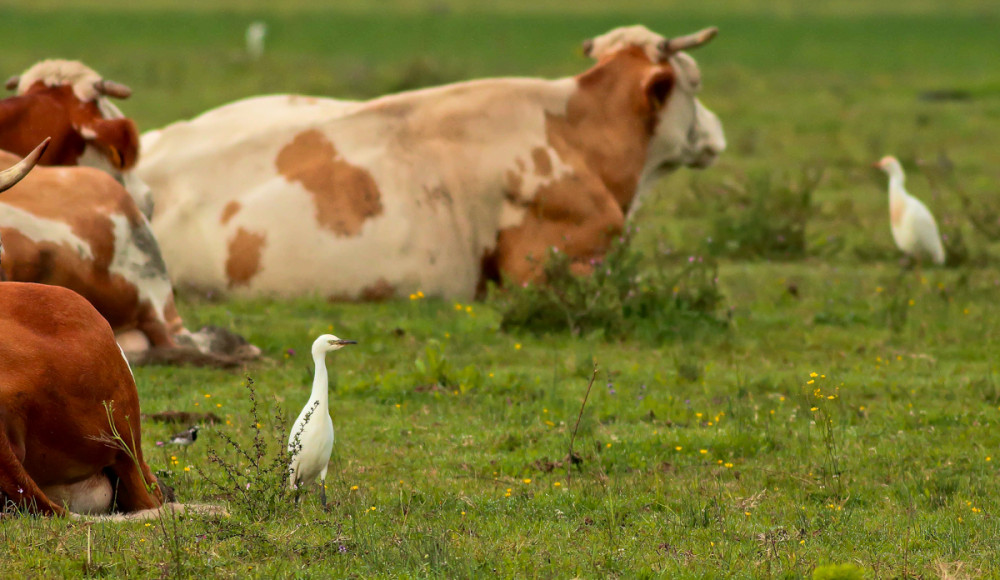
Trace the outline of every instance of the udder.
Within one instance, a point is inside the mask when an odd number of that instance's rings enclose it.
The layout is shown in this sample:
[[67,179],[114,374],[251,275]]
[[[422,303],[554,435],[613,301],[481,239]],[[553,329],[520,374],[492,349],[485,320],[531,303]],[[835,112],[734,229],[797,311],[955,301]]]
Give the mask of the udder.
[[103,471],[95,474],[89,478],[72,484],[54,485],[41,488],[47,497],[56,504],[65,506],[71,512],[84,515],[99,515],[111,513],[113,494],[111,482]]

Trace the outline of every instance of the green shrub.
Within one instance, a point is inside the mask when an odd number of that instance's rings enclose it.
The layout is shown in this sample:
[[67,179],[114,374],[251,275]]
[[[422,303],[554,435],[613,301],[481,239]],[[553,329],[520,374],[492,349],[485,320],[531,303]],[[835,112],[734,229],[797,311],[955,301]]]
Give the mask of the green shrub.
[[558,250],[551,250],[544,267],[544,283],[531,283],[521,286],[509,283],[501,290],[493,289],[491,300],[502,316],[501,329],[505,331],[526,331],[538,334],[567,331],[573,335],[601,335],[608,339],[618,339],[634,335],[655,340],[687,334],[703,326],[725,327],[725,322],[717,313],[723,298],[717,287],[717,266],[713,259],[693,255],[681,263],[662,254],[650,260],[632,245],[632,232],[628,232],[614,243],[602,260],[591,260],[592,274],[580,275],[572,273],[573,260]]
[[807,255],[806,231],[809,220],[817,212],[812,202],[812,195],[822,179],[822,169],[803,169],[799,179],[793,179],[784,174],[776,178],[770,173],[761,172],[750,175],[743,186],[723,186],[714,192],[702,191],[699,196],[715,205],[710,236],[706,245],[712,255],[736,258],[801,259]]

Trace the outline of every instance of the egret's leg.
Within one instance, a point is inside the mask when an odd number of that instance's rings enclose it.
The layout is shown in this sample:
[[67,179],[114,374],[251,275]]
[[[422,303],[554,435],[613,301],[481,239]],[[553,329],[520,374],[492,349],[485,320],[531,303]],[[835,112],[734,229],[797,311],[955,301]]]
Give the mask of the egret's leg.
[[327,471],[327,467],[324,467],[320,474],[320,489],[321,503],[324,509],[327,507],[327,503],[325,491],[325,482]]

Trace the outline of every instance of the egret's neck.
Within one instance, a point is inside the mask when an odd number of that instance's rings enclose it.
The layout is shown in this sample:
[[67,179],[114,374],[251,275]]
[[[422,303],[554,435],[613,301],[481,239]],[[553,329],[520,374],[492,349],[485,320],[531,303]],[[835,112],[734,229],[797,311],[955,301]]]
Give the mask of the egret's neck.
[[889,173],[889,185],[890,193],[905,193],[904,183],[905,179],[905,175],[901,172],[896,171]]
[[325,353],[313,354],[315,367],[315,371],[310,402],[319,401],[319,406],[316,412],[328,412],[328,373],[325,361]]

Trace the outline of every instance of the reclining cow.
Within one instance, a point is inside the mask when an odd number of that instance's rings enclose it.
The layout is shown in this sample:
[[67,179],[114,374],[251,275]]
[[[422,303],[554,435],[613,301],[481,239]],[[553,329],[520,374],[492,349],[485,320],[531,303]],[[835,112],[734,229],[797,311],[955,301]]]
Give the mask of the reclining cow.
[[7,89],[16,89],[17,95],[0,101],[0,149],[22,156],[28,154],[35,145],[47,137],[53,139],[40,163],[44,165],[78,165],[98,168],[109,173],[125,186],[145,215],[151,217],[152,199],[148,187],[131,172],[139,154],[139,139],[135,123],[124,116],[108,97],[126,99],[132,94],[127,86],[106,79],[78,61],[46,60],[36,64],[21,74],[11,77],[6,84]]
[[[68,289],[44,285],[7,282],[0,284],[0,509],[14,508],[43,514],[86,513],[106,513],[114,509],[126,512],[157,508],[163,499],[155,478],[142,458],[139,403],[134,378],[107,322],[84,298]],[[0,192],[10,187],[37,162],[37,154],[0,175]]]
[[[109,175],[96,169],[83,167],[37,167],[18,187],[0,195],[0,237],[3,243],[0,271],[7,280],[65,286],[86,298],[110,324],[124,350],[137,362],[181,362],[227,366],[257,355],[260,351],[246,343],[238,352],[213,352],[209,343],[218,330],[212,329],[197,333],[188,332],[175,306],[173,290],[157,244],[148,222],[124,188]],[[0,150],[0,165],[11,165],[18,158]]]
[[725,149],[720,121],[696,99],[701,80],[696,63],[682,51],[707,42],[713,34],[705,32],[664,43],[653,32],[630,40],[626,33],[600,45],[595,66],[578,76],[551,81],[525,78],[480,80],[397,94],[358,104],[291,96],[263,98],[255,104],[274,104],[272,113],[243,101],[167,127],[144,138],[144,154],[135,171],[151,186],[155,197],[153,227],[175,282],[246,295],[297,295],[317,293],[336,299],[371,299],[415,292],[467,300],[502,274],[520,282],[537,279],[550,247],[570,255],[581,273],[605,253],[641,192],[680,166],[706,167]]

